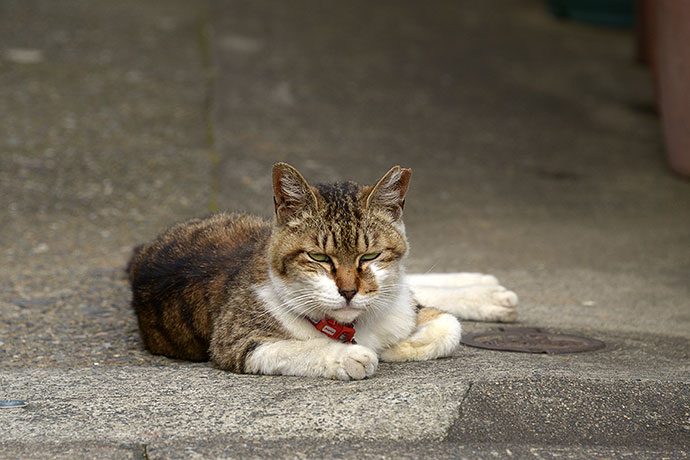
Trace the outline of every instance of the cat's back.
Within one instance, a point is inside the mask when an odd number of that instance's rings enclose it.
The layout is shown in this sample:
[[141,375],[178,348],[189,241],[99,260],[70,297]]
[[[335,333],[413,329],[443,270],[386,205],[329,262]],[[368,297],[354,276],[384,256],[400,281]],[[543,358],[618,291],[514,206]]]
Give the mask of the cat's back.
[[211,336],[213,319],[225,303],[234,286],[259,281],[263,271],[252,268],[261,266],[261,261],[265,259],[266,246],[270,237],[271,223],[260,218],[244,214],[219,213],[203,219],[194,219],[174,225],[152,242],[136,249],[128,268],[133,294],[133,306],[138,317],[140,329],[147,347],[154,353],[183,359],[204,360],[208,358],[208,344]]
[[129,275],[132,282],[146,278],[168,278],[180,273],[198,277],[221,269],[228,272],[229,279],[267,242],[270,235],[271,225],[268,221],[254,216],[236,213],[219,213],[205,218],[197,218],[179,223],[171,227],[149,244],[140,246],[135,251],[128,268]]

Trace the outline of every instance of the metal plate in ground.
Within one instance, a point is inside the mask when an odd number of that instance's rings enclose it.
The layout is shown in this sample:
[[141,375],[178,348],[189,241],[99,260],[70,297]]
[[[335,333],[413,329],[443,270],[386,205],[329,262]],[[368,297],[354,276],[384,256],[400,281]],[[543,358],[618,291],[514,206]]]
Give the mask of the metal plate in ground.
[[606,348],[606,342],[590,338],[550,332],[540,328],[511,328],[499,327],[498,329],[464,336],[460,342],[469,346],[501,351],[509,351],[531,353],[539,353],[556,354],[592,351]]
[[27,406],[26,402],[19,400],[0,400],[0,408],[21,408]]

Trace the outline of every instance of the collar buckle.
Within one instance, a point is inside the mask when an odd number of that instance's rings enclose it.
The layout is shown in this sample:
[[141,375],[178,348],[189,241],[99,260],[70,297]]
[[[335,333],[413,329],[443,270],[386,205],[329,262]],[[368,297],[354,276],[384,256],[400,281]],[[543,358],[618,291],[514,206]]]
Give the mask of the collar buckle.
[[318,330],[332,339],[347,343],[357,344],[354,338],[355,330],[352,324],[343,324],[331,319],[326,318],[320,321],[316,321],[308,317],[307,318],[314,326]]

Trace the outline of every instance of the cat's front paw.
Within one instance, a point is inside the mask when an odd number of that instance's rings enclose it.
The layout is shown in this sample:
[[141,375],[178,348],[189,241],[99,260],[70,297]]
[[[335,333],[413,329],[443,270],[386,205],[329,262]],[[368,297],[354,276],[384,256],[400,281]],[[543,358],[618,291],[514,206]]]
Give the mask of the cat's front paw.
[[373,375],[378,365],[378,358],[376,353],[372,350],[366,347],[359,345],[347,345],[339,355],[336,360],[332,369],[332,375],[329,377],[344,380],[360,380]]

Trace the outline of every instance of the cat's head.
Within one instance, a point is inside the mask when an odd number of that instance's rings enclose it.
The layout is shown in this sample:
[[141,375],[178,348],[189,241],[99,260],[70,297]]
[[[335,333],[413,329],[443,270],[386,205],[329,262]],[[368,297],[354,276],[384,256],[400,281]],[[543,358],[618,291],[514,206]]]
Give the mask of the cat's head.
[[273,281],[278,284],[286,307],[294,313],[320,319],[326,316],[342,322],[351,322],[364,312],[380,310],[386,307],[401,289],[402,261],[408,250],[402,215],[405,198],[412,170],[395,166],[372,187],[349,182],[310,186],[297,170],[284,162],[273,166],[273,185],[275,209],[275,222],[269,254]]

